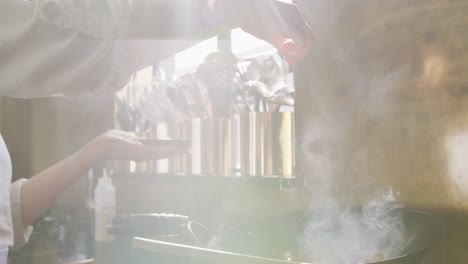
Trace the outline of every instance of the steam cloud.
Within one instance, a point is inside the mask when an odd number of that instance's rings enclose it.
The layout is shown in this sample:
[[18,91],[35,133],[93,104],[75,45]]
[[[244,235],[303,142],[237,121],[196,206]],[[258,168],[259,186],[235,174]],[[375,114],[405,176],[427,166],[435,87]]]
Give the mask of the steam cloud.
[[388,187],[379,192],[366,204],[360,209],[348,207],[341,207],[337,204],[331,205],[328,203],[326,208],[321,209],[317,214],[313,214],[309,221],[304,233],[301,244],[304,246],[302,254],[304,259],[310,260],[316,263],[339,264],[357,264],[382,260],[392,258],[399,256],[411,240],[406,235],[406,231],[402,216],[397,209],[395,194],[392,188]]
[[[400,87],[411,69],[404,65],[396,65],[391,68],[387,67],[385,57],[373,67],[367,67],[360,53],[365,43],[355,41],[355,36],[339,30],[343,28],[340,16],[349,12],[347,8],[353,5],[351,1],[309,1],[303,0],[304,12],[318,37],[310,58],[311,63],[304,68],[303,77],[310,81],[303,84],[308,86],[308,114],[301,123],[299,141],[302,154],[299,158],[302,165],[300,173],[305,177],[305,187],[311,194],[312,215],[309,220],[300,241],[302,246],[301,259],[320,264],[359,264],[397,257],[405,250],[411,241],[404,224],[403,217],[398,209],[397,195],[391,186],[378,191],[369,199],[368,194],[383,186],[367,175],[366,165],[373,159],[368,152],[374,139],[380,136],[375,128],[382,122],[391,118],[395,109],[393,102],[400,96],[393,87]],[[369,181],[356,181],[363,177]]]

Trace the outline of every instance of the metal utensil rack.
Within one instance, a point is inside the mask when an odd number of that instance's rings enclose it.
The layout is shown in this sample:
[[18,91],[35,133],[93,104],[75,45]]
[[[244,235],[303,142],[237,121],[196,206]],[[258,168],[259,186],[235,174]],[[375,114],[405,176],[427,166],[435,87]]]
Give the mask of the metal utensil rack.
[[269,54],[239,61],[233,54],[217,52],[208,56],[195,73],[179,76],[167,76],[159,69],[151,82],[143,87],[137,87],[134,79],[129,85],[132,91],[116,97],[116,124],[122,129],[132,131],[144,137],[159,138],[192,139],[192,153],[165,160],[138,162],[114,162],[108,166],[118,175],[145,175],[144,178],[153,177],[164,178],[178,176],[177,179],[212,179],[221,177],[225,179],[254,178],[265,183],[273,180],[278,185],[292,186],[291,181],[294,177],[294,90],[293,85],[286,80],[291,74],[287,65],[278,54]]

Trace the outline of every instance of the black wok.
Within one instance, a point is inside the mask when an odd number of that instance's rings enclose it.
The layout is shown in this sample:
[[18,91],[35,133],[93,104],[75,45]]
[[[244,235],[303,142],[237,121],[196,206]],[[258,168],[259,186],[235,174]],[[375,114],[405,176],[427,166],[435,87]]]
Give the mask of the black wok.
[[[131,255],[132,260],[138,259],[140,263],[185,263],[205,264],[210,263],[257,263],[257,260],[262,263],[286,263],[290,261],[294,263],[310,263],[312,260],[301,257],[301,238],[308,223],[320,211],[299,211],[265,218],[227,229],[210,238],[204,229],[193,225],[187,224],[189,232],[181,236],[187,238],[183,241],[167,240],[161,237],[146,241],[139,240],[135,248],[135,239],[132,244],[136,250]],[[381,261],[368,263],[393,264],[416,264],[421,263],[425,253],[438,242],[445,229],[444,225],[436,218],[429,214],[415,210],[400,208],[393,211],[401,217],[405,227],[408,240],[403,250],[398,254]],[[128,244],[123,244],[123,248],[128,248]],[[168,241],[173,243],[161,242]]]
[[[248,255],[284,260],[286,256],[292,256],[291,261],[307,262],[307,259],[297,259],[298,252],[300,251],[300,238],[308,221],[314,214],[310,212],[295,212],[263,219],[250,224],[246,224],[218,234],[209,244],[211,248]],[[406,209],[395,209],[401,213],[406,229],[406,235],[411,238],[405,250],[399,255],[386,260],[372,263],[393,264],[413,264],[420,263],[424,255],[433,245],[437,243],[444,232],[444,225],[436,218],[426,213],[414,210]]]

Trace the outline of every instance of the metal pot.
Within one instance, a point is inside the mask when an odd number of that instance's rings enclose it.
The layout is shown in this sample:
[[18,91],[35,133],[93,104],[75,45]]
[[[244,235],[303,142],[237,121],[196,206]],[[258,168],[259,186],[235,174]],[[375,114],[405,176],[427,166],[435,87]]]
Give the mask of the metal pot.
[[285,178],[289,178],[293,177],[293,127],[294,113],[288,112],[251,112],[240,115],[240,137],[241,153],[240,155],[242,175],[247,176],[280,176]]

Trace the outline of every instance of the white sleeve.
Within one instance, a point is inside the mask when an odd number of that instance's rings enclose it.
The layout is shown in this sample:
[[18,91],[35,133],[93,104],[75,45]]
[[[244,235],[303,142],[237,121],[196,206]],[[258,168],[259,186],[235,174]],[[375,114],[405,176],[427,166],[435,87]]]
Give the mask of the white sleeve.
[[21,190],[22,186],[27,180],[26,179],[22,179],[17,181],[10,185],[10,194],[11,212],[13,227],[14,239],[14,243],[13,248],[19,248],[25,245],[28,241],[33,230],[32,226],[24,227],[23,222],[21,194]]
[[65,95],[76,96],[91,93],[110,93],[120,89],[127,83],[131,73],[122,69],[121,51],[115,47],[115,39],[127,31],[130,23],[126,18],[131,12],[131,5],[125,5],[129,0],[88,1],[84,0],[0,0],[0,73],[0,96],[7,96],[27,98],[57,95]]
[[[141,69],[152,65],[198,42],[197,38],[182,39],[172,36],[163,37],[168,31],[182,34],[193,32],[192,27],[196,28],[197,14],[193,13],[189,20],[181,10],[187,9],[187,4],[196,1],[176,0],[139,0],[139,8],[134,7],[131,0],[0,0],[0,96],[6,96],[23,98],[42,97],[55,95],[76,96],[91,94],[110,94],[123,88],[128,82],[132,74]],[[148,36],[139,36],[140,32],[152,33]],[[163,33],[153,33],[156,29],[161,29]]]

